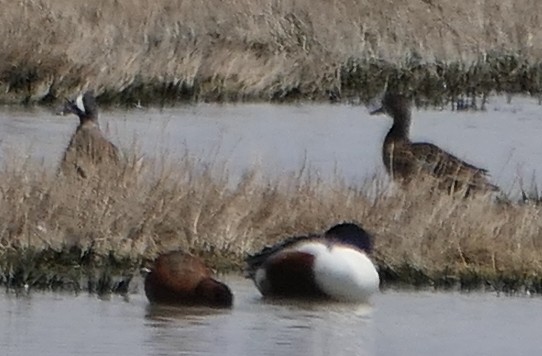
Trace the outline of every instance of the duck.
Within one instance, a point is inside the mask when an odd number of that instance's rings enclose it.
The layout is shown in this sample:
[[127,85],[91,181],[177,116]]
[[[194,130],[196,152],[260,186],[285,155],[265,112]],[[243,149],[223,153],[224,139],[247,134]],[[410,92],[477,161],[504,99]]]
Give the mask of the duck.
[[151,268],[145,270],[146,274],[144,282],[144,288],[146,296],[151,304],[183,305],[198,306],[205,306],[219,308],[228,308],[232,307],[233,301],[233,294],[228,286],[214,278],[210,268],[206,266],[202,259],[182,251],[177,250],[161,254],[154,261]]
[[335,225],[322,234],[314,234],[290,237],[272,246],[265,247],[260,251],[247,257],[245,261],[247,265],[245,271],[248,278],[252,279],[256,287],[264,297],[294,298],[324,300],[333,300],[343,302],[368,302],[371,296],[379,290],[380,281],[378,272],[370,257],[373,247],[371,235],[359,225],[355,223],[346,222]]
[[393,119],[393,124],[385,137],[382,148],[382,160],[388,175],[403,186],[407,186],[414,181],[425,178],[440,190],[453,194],[461,192],[467,197],[477,193],[487,193],[500,191],[498,187],[489,181],[489,175],[487,170],[466,162],[432,143],[426,142],[411,142],[409,135],[411,123],[411,100],[405,95],[392,91],[386,91],[377,107],[370,111],[371,115],[386,114]]
[[93,89],[91,89],[77,96],[75,100],[66,99],[65,105],[61,113],[71,113],[77,115],[79,119],[79,124],[72,136],[62,158],[59,171],[68,176],[74,174],[79,177],[86,178],[98,167],[106,167],[112,164],[117,165],[120,160],[120,152],[118,148],[106,138],[100,128],[98,120],[98,109]]

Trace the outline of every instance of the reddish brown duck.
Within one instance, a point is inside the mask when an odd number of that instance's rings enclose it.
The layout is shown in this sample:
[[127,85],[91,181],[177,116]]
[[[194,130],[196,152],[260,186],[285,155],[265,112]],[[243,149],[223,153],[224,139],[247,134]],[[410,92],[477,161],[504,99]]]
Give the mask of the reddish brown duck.
[[191,255],[180,251],[173,251],[161,255],[155,260],[153,266],[145,279],[145,292],[148,299],[152,303],[179,305],[197,305],[227,308],[232,306],[233,302],[233,296],[228,286],[212,277],[211,271],[200,258]]
[[60,167],[60,171],[65,175],[69,175],[76,174],[81,177],[85,178],[98,167],[103,166],[109,166],[118,164],[120,155],[118,148],[107,139],[102,132],[99,126],[98,119],[98,110],[93,91],[90,90],[80,95],[74,100],[67,100],[66,104],[63,111],[77,115],[80,121],[65,151]]
[[411,121],[411,102],[406,96],[388,91],[384,94],[380,107],[370,113],[373,114],[385,113],[393,118],[393,124],[386,136],[383,145],[382,157],[386,170],[393,180],[398,181],[403,184],[408,184],[414,179],[428,179],[435,180],[435,184],[438,188],[443,189],[450,193],[462,192],[466,195],[495,191],[499,191],[498,187],[489,182],[487,170],[470,164],[447,152],[434,144],[425,142],[411,142],[409,136]]

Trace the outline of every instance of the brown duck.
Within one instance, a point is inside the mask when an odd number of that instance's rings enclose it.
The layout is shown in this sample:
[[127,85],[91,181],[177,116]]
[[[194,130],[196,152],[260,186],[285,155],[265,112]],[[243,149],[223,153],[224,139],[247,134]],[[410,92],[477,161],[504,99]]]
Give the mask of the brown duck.
[[146,276],[144,284],[145,293],[150,303],[157,304],[184,305],[200,305],[204,306],[228,308],[232,306],[233,302],[233,296],[229,287],[225,284],[217,280],[212,276],[212,272],[205,264],[201,258],[179,251],[171,251],[157,257],[152,267]]
[[74,100],[67,100],[63,111],[72,113],[78,116],[80,121],[64,153],[60,166],[60,171],[65,175],[70,175],[75,174],[83,178],[85,178],[93,171],[100,166],[104,166],[119,163],[120,155],[118,148],[105,137],[99,126],[98,119],[98,110],[93,91],[90,90],[80,95]]
[[480,193],[494,191],[499,191],[498,187],[489,182],[487,170],[470,164],[447,152],[434,144],[425,142],[411,142],[409,136],[411,121],[411,101],[406,97],[400,94],[387,91],[383,97],[380,107],[370,113],[373,114],[385,113],[393,118],[393,124],[386,136],[383,145],[382,157],[386,170],[393,180],[406,184],[410,183],[415,179],[425,179],[434,180],[435,186],[450,193],[462,192],[467,196],[474,193]]

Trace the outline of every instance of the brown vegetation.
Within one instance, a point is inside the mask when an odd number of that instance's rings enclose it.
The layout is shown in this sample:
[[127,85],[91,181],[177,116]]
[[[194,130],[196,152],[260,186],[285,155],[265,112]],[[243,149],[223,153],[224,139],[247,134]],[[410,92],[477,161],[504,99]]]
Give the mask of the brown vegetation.
[[138,100],[160,102],[187,99],[223,100],[345,97],[350,94],[370,95],[376,81],[391,76],[425,94],[454,96],[466,92],[496,90],[538,93],[542,88],[540,59],[542,51],[541,3],[533,0],[445,1],[338,0],[280,1],[246,0],[220,1],[198,0],[163,0],[155,1],[131,0],[79,2],[64,0],[0,0],[0,102],[27,102],[58,99],[89,86],[95,87],[103,99],[136,104]]
[[494,288],[511,290],[525,287],[533,291],[542,291],[542,235],[541,208],[537,206],[498,203],[487,196],[464,200],[426,194],[426,189],[417,185],[406,191],[395,190],[376,179],[357,187],[349,187],[339,179],[323,182],[303,174],[266,182],[256,171],[248,173],[237,182],[230,182],[220,167],[202,167],[187,155],[178,161],[170,160],[147,162],[138,174],[115,171],[116,177],[84,181],[59,178],[52,172],[35,165],[13,161],[0,171],[0,279],[4,284],[46,286],[79,282],[81,278],[99,272],[134,274],[144,259],[154,258],[159,252],[180,249],[202,256],[213,266],[221,270],[241,267],[244,255],[289,235],[321,231],[340,221],[359,221],[376,236],[375,256],[383,281],[422,285],[430,284],[475,287],[490,282]]

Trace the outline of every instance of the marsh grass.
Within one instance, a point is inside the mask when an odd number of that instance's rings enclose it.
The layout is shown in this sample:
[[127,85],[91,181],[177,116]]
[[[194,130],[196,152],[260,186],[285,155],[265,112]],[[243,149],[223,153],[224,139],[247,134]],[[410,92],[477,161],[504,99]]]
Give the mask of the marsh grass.
[[96,88],[102,103],[113,102],[129,105],[150,102],[162,104],[184,100],[266,100],[321,99],[343,100],[352,97],[368,98],[381,88],[384,79],[389,79],[435,101],[443,101],[465,95],[484,95],[493,90],[538,95],[542,90],[541,74],[542,34],[540,19],[542,4],[531,0],[461,0],[453,2],[434,1],[326,0],[297,1],[235,0],[231,1],[163,0],[152,2],[137,0],[78,2],[63,0],[0,0],[0,90],[0,101],[8,103],[50,102],[88,87]]
[[161,252],[179,248],[203,256],[218,271],[241,270],[244,255],[287,236],[322,231],[339,221],[359,221],[375,235],[375,257],[384,283],[423,286],[476,288],[487,286],[498,290],[542,292],[542,243],[540,209],[536,204],[500,203],[488,195],[465,200],[428,194],[425,186],[418,184],[405,191],[390,185],[377,176],[357,186],[347,186],[340,177],[324,181],[304,168],[297,173],[270,180],[262,176],[257,168],[247,172],[235,183],[228,178],[227,165],[204,165],[189,154],[177,159],[169,157],[146,161],[136,175],[129,169],[83,180],[63,178],[39,164],[11,158],[0,171],[0,283],[12,287],[87,289],[100,292],[125,291],[131,279],[141,267]]

